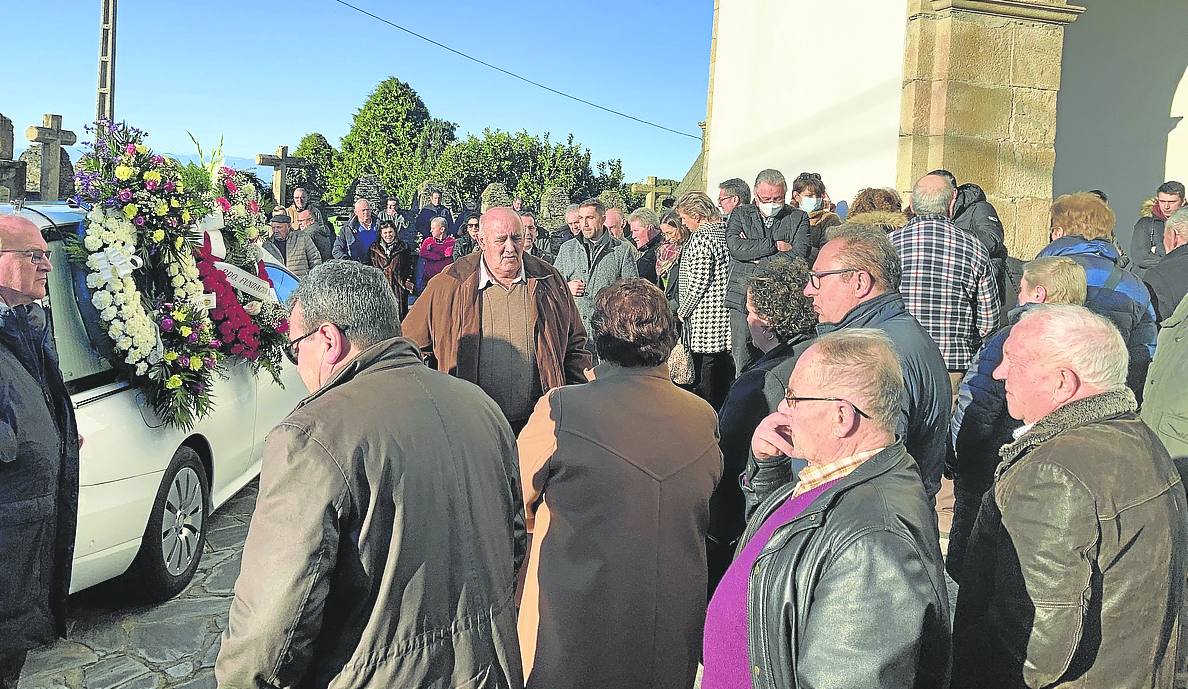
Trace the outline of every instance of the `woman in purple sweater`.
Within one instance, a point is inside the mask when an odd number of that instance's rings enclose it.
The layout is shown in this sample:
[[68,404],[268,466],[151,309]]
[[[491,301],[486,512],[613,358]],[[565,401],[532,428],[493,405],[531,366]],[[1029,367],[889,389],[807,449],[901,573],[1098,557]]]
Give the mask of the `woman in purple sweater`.
[[424,239],[420,247],[419,254],[420,268],[419,272],[420,278],[417,287],[418,294],[423,290],[430,280],[453,262],[455,241],[454,237],[445,235],[446,227],[446,219],[441,217],[436,217],[431,221],[430,236]]

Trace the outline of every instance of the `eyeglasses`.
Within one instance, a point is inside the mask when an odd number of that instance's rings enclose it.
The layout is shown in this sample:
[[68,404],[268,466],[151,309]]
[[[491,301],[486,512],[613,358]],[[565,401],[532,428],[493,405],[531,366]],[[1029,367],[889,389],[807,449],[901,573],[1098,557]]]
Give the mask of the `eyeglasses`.
[[468,222],[465,227],[471,228],[475,228],[479,227],[479,223],[475,222],[474,223]]
[[793,395],[791,391],[786,389],[784,397],[784,401],[790,406],[795,406],[795,402],[806,401],[820,401],[843,402],[848,404],[861,416],[868,419],[872,418],[866,413],[851,402],[845,398],[833,397],[806,397]]
[[814,289],[821,289],[821,278],[832,275],[844,274],[854,272],[859,272],[860,269],[852,268],[839,269],[824,271],[810,271],[809,276],[809,282]]
[[51,254],[50,250],[31,249],[19,250],[13,250],[0,250],[0,253],[11,253],[24,254],[30,259],[30,263],[37,265],[43,260],[49,261]]
[[[289,342],[284,349],[284,353],[289,362],[295,365],[298,363],[298,347],[300,342],[318,332],[321,326],[303,336]],[[345,333],[349,328],[343,325],[333,324],[341,332]]]

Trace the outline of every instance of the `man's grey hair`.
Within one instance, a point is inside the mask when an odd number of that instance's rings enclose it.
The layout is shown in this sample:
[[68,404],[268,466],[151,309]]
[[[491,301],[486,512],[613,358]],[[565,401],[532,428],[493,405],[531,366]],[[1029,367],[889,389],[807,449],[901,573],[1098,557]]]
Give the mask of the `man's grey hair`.
[[1164,232],[1172,232],[1182,237],[1188,237],[1188,206],[1178,210],[1171,214],[1165,222]]
[[877,226],[861,224],[846,224],[829,229],[827,236],[828,242],[838,241],[842,243],[838,251],[838,259],[844,267],[864,271],[871,275],[875,286],[885,292],[898,290],[902,274],[902,263],[899,254],[888,238],[885,230]]
[[370,209],[370,204],[369,200],[365,197],[359,197],[354,200],[353,205],[354,208],[357,209],[360,207],[360,204],[365,203]]
[[1129,359],[1129,353],[1121,335],[1112,322],[1082,306],[1062,304],[1047,304],[1036,306],[1023,314],[1018,323],[1028,323],[1037,329],[1026,345],[1046,365],[1057,367],[1063,366],[1075,372],[1082,381],[1103,391],[1117,390],[1126,387]]
[[780,171],[773,169],[765,169],[758,174],[755,181],[755,188],[764,183],[771,185],[781,187],[787,190],[787,183],[785,177]]
[[912,209],[918,215],[947,215],[955,190],[955,188],[948,179],[940,175],[927,175],[942,179],[943,183],[939,189],[932,191],[922,188],[921,182],[924,178],[917,182],[912,191],[911,195]]
[[576,203],[570,203],[566,208],[565,212],[568,216],[568,214],[578,212],[580,209],[580,204]]
[[431,228],[439,225],[446,226],[446,219],[442,216],[436,216],[431,219],[430,224]]
[[732,178],[719,183],[719,188],[727,193],[728,196],[737,196],[740,204],[745,205],[750,204],[751,200],[751,190],[747,185],[745,181],[740,178]]
[[383,273],[378,269],[350,260],[339,259],[320,264],[305,276],[287,301],[290,313],[296,304],[301,303],[305,328],[308,333],[324,323],[335,324],[344,330],[345,337],[355,346],[361,349],[401,335],[399,307],[396,298]]
[[642,207],[633,211],[628,218],[628,223],[633,222],[641,222],[647,227],[659,229],[660,225],[660,220],[658,215],[648,207]]
[[828,394],[843,398],[870,416],[872,421],[890,433],[895,433],[901,413],[901,404],[905,391],[901,361],[893,343],[883,331],[870,328],[852,328],[838,331],[819,337],[812,346],[818,356],[816,373]]

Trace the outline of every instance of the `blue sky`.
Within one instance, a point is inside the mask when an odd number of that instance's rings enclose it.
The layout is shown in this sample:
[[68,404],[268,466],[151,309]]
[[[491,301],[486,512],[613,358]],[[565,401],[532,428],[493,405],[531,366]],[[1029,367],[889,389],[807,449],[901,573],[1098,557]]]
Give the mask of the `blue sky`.
[[[458,123],[460,135],[487,127],[552,134],[556,141],[571,132],[598,160],[621,157],[629,181],[651,175],[680,179],[698,154],[700,143],[599,111],[528,85],[444,51],[329,0],[166,0],[120,0],[117,49],[116,116],[150,132],[149,142],[158,152],[193,153],[187,130],[207,148],[224,136],[226,155],[248,157],[286,143],[292,147],[309,131],[320,131],[335,145],[348,130],[354,113],[378,81],[393,75],[413,85],[434,116]],[[697,135],[705,110],[713,0],[604,0],[600,2],[462,0],[446,4],[393,0],[350,0],[353,4],[458,49],[552,87],[665,126]],[[99,0],[60,0],[52,4],[55,20],[45,23],[46,4],[19,0],[7,4],[0,59],[11,66],[26,57],[26,69],[8,69],[0,93],[0,112],[13,120],[18,151],[25,147],[24,129],[48,111],[64,115],[64,125],[78,133],[95,115]],[[49,49],[43,41],[47,25],[54,40]]]

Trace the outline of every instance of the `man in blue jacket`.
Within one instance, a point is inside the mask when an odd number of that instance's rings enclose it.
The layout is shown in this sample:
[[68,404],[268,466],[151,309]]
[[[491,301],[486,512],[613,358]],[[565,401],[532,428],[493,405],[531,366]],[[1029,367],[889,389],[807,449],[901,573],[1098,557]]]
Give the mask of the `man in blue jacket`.
[[1060,196],[1051,207],[1051,243],[1040,252],[1039,256],[1068,256],[1085,268],[1088,288],[1084,306],[1110,320],[1120,331],[1129,353],[1127,385],[1140,401],[1147,371],[1155,351],[1157,333],[1156,316],[1149,290],[1139,278],[1118,266],[1120,254],[1112,239],[1117,217],[1106,203],[1089,192]]
[[79,439],[72,406],[62,378],[45,311],[36,301],[45,297],[51,265],[47,245],[38,228],[25,218],[0,215],[0,382],[0,516],[0,689],[15,689],[28,651],[65,636],[66,601],[69,590],[77,520]]

